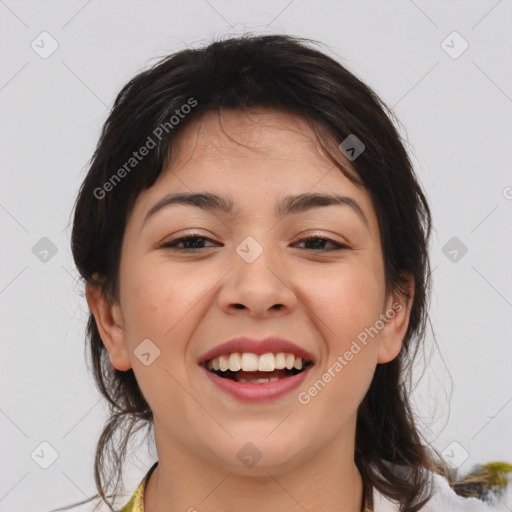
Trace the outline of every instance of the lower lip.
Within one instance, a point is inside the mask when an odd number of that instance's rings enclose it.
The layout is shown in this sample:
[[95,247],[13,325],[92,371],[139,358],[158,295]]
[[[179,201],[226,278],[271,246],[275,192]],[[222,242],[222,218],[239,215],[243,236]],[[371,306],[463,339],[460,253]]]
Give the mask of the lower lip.
[[277,399],[285,395],[302,384],[306,378],[307,374],[312,367],[311,366],[300,373],[296,375],[272,382],[254,384],[246,383],[242,383],[220,377],[207,369],[201,365],[202,370],[205,372],[208,379],[223,391],[240,400],[251,403],[265,402]]

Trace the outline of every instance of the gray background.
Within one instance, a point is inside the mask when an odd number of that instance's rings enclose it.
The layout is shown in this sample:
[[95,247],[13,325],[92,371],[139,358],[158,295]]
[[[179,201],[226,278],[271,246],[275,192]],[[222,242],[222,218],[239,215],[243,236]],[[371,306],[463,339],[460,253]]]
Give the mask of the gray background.
[[[40,512],[95,494],[92,468],[95,444],[107,412],[84,363],[84,330],[87,308],[69,250],[70,214],[79,184],[115,95],[128,79],[163,55],[226,34],[281,32],[313,38],[330,46],[330,52],[366,82],[396,111],[410,144],[410,154],[432,205],[435,228],[431,250],[434,286],[431,315],[440,351],[434,351],[414,396],[426,437],[458,467],[461,476],[475,464],[498,460],[512,461],[512,338],[512,273],[510,269],[512,208],[511,138],[512,132],[512,1],[341,1],[272,0],[244,1],[202,0],[169,2],[145,1],[33,1],[0,0],[0,142],[0,223],[2,236],[0,278],[1,341],[0,376],[0,512]],[[156,456],[140,448],[129,463],[126,484],[130,495]],[[59,456],[46,470],[40,466],[52,462],[52,449],[41,442],[49,443]],[[59,44],[54,54],[40,56],[51,49],[53,39]],[[48,237],[57,253],[43,253],[49,246]]]

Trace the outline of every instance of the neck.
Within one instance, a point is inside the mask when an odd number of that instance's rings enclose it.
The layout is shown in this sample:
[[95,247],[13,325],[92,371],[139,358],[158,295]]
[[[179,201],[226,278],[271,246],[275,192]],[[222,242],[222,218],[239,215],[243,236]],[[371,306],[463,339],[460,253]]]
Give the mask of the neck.
[[293,467],[260,467],[254,466],[248,475],[215,465],[205,459],[199,460],[182,447],[175,445],[169,451],[158,449],[159,463],[147,483],[144,504],[145,512],[177,511],[202,512],[234,511],[257,512],[264,510],[278,510],[284,512],[360,512],[363,500],[363,484],[361,476],[353,460],[354,446],[335,439],[327,448]]

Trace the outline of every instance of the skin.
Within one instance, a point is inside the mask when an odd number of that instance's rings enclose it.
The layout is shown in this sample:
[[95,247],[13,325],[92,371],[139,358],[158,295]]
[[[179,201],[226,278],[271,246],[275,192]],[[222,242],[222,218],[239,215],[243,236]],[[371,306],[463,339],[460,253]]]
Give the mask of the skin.
[[[322,151],[313,132],[301,118],[288,114],[266,111],[223,111],[221,116],[211,112],[181,131],[169,166],[153,186],[139,195],[126,224],[120,266],[120,297],[117,303],[109,303],[98,288],[87,284],[87,299],[114,367],[123,371],[133,368],[140,387],[153,412],[159,464],[148,483],[145,499],[145,512],[182,510],[255,512],[260,510],[358,512],[362,502],[362,478],[354,462],[356,411],[370,385],[377,364],[387,363],[398,355],[407,328],[413,289],[411,279],[409,299],[392,291],[387,293],[377,219],[368,192],[349,181]],[[303,386],[272,402],[249,404],[228,396],[211,384],[196,363],[201,355],[216,345],[242,334],[260,339],[273,334],[293,341],[315,355],[315,364]],[[398,302],[403,307],[306,406],[297,401],[298,392],[307,390],[343,354],[362,331]],[[356,200],[366,216],[368,225],[349,206],[324,206],[279,218],[274,215],[274,204],[286,195],[311,192],[338,193]],[[231,197],[237,210],[234,214],[208,212],[193,206],[175,205],[160,210],[143,223],[147,211],[169,192],[207,192]],[[164,243],[193,233],[208,238],[198,249],[181,250],[160,247]],[[250,265],[237,254],[236,247],[249,235],[261,245],[263,253]],[[160,349],[160,356],[147,367],[133,354],[138,345],[147,337]],[[247,468],[236,456],[245,443],[252,442],[263,456],[254,467]],[[324,237],[349,247],[339,251],[329,242],[317,245],[302,241],[307,238]],[[339,158],[349,170],[349,162]]]

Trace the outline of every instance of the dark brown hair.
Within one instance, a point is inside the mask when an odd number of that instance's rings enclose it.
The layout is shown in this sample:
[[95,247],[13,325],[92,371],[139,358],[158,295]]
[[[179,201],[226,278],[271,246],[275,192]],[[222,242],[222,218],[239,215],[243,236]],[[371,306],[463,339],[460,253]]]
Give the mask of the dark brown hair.
[[[119,93],[106,122],[76,202],[72,235],[72,251],[77,268],[84,281],[100,286],[106,297],[113,301],[118,300],[120,252],[127,218],[139,193],[152,185],[169,162],[175,136],[188,124],[209,111],[259,109],[279,110],[302,116],[315,131],[327,154],[345,175],[368,191],[378,218],[387,287],[407,294],[404,276],[412,275],[415,285],[409,323],[400,354],[392,362],[377,365],[372,383],[358,410],[355,461],[365,481],[399,504],[402,512],[416,512],[432,495],[432,471],[442,472],[416,426],[409,401],[408,379],[413,361],[424,343],[430,282],[428,247],[431,225],[429,206],[415,175],[403,141],[392,121],[397,121],[393,113],[372,90],[336,60],[314,47],[315,41],[281,35],[231,37],[200,48],[183,50],[166,57],[131,80]],[[152,412],[140,390],[132,369],[125,372],[114,369],[91,314],[87,326],[87,336],[96,386],[109,403],[110,415],[98,442],[94,470],[99,495],[109,506],[107,492],[113,486],[114,496],[120,481],[128,442],[137,428],[152,426]],[[363,142],[366,148],[351,164],[357,175],[345,170],[337,145],[352,134]],[[152,148],[143,159],[132,162],[133,152],[145,145]],[[366,498],[371,501],[372,490],[369,484],[365,489]],[[116,442],[115,437],[120,431],[121,439]],[[112,471],[105,471],[110,461]]]

